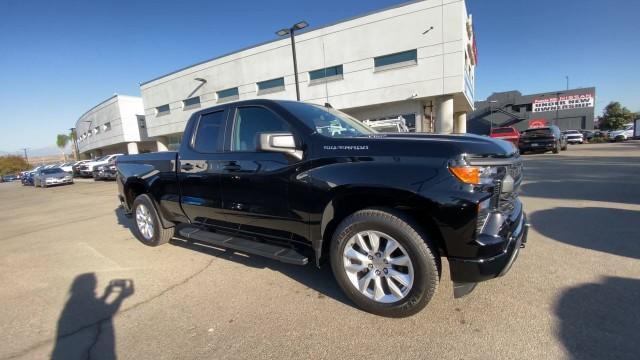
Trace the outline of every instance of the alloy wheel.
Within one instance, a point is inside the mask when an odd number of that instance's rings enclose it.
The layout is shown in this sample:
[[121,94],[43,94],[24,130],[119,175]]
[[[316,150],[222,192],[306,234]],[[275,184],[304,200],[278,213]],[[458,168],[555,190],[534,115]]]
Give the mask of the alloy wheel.
[[152,218],[149,210],[145,204],[139,204],[136,209],[136,221],[138,229],[143,236],[147,240],[151,240],[154,234],[154,227]]
[[358,232],[347,241],[343,253],[343,263],[344,269],[351,283],[361,294],[374,301],[382,303],[393,303],[405,298],[412,288],[414,280],[414,268],[407,251],[396,239],[382,232],[369,230]]

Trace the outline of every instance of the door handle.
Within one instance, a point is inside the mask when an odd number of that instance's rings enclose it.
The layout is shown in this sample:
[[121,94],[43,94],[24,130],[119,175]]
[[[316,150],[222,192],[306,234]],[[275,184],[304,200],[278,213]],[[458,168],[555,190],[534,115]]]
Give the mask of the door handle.
[[183,163],[185,164],[181,164],[181,170],[188,171],[192,170],[195,167],[192,164],[188,163]]

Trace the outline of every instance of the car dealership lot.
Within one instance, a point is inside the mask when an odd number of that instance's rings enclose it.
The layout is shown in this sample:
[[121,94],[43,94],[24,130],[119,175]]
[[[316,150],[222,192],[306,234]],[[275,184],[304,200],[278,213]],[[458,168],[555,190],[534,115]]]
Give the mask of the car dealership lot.
[[[114,354],[123,359],[224,358],[335,358],[377,357],[458,359],[463,358],[568,358],[572,359],[635,358],[640,351],[638,298],[640,294],[640,142],[570,146],[566,153],[525,155],[525,180],[521,191],[531,225],[529,243],[505,278],[480,284],[471,295],[454,301],[446,270],[435,298],[423,312],[407,319],[386,319],[357,310],[341,293],[328,266],[318,271],[312,264],[304,268],[176,241],[158,248],[147,247],[135,240],[128,227],[133,223],[119,211],[114,182],[77,181],[74,185],[42,189],[22,186],[18,183],[0,184],[0,324],[4,335],[0,340],[0,358],[42,359],[54,351],[54,358],[112,358]],[[103,299],[105,288],[113,290]]]

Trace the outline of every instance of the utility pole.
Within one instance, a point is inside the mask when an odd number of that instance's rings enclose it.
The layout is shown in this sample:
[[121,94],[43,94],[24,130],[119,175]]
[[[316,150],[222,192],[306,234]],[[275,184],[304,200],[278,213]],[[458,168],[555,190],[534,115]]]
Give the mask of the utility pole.
[[569,76],[567,75],[565,76],[566,80],[566,89],[568,92],[569,88]]
[[27,163],[28,166],[29,164],[29,162],[27,154],[27,148],[22,148],[22,149],[24,152],[24,156],[25,160]]

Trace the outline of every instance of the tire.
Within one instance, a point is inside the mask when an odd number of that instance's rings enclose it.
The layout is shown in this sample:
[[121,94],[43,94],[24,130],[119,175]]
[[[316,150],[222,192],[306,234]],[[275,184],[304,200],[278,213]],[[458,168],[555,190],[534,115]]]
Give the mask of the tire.
[[[429,303],[436,291],[440,275],[440,259],[426,234],[405,215],[390,209],[363,209],[349,216],[340,223],[333,235],[330,251],[332,269],[337,282],[347,296],[360,308],[368,312],[387,317],[406,317],[417,313]],[[368,233],[362,241],[373,249],[370,238],[372,234],[379,237],[379,249],[369,257],[363,254],[368,250],[361,247],[355,250],[357,234]],[[371,261],[365,266],[363,261],[354,265],[363,269],[360,272],[349,271],[344,265],[347,260],[353,267],[354,263],[346,255],[352,251],[358,251],[360,256]],[[401,246],[388,254],[379,255],[387,251],[389,242],[388,237]],[[405,286],[395,279],[399,273],[406,280],[413,276],[412,284]],[[407,266],[391,265],[403,257],[404,254],[411,260]],[[376,300],[375,286],[379,285],[385,295]],[[354,282],[361,284],[364,278],[366,284],[362,292]],[[391,284],[396,288],[396,294],[391,289]],[[385,274],[394,271],[396,276]],[[384,274],[378,270],[383,266]],[[365,279],[369,275],[369,280]]]
[[[134,232],[137,238],[144,244],[150,246],[157,246],[165,244],[173,237],[175,228],[171,227],[166,229],[163,227],[154,204],[150,197],[146,194],[139,195],[134,201],[132,208],[132,217],[134,221]],[[148,226],[151,225],[151,233],[148,232]],[[140,224],[142,223],[147,225],[145,226]],[[140,215],[138,212],[140,209]]]

